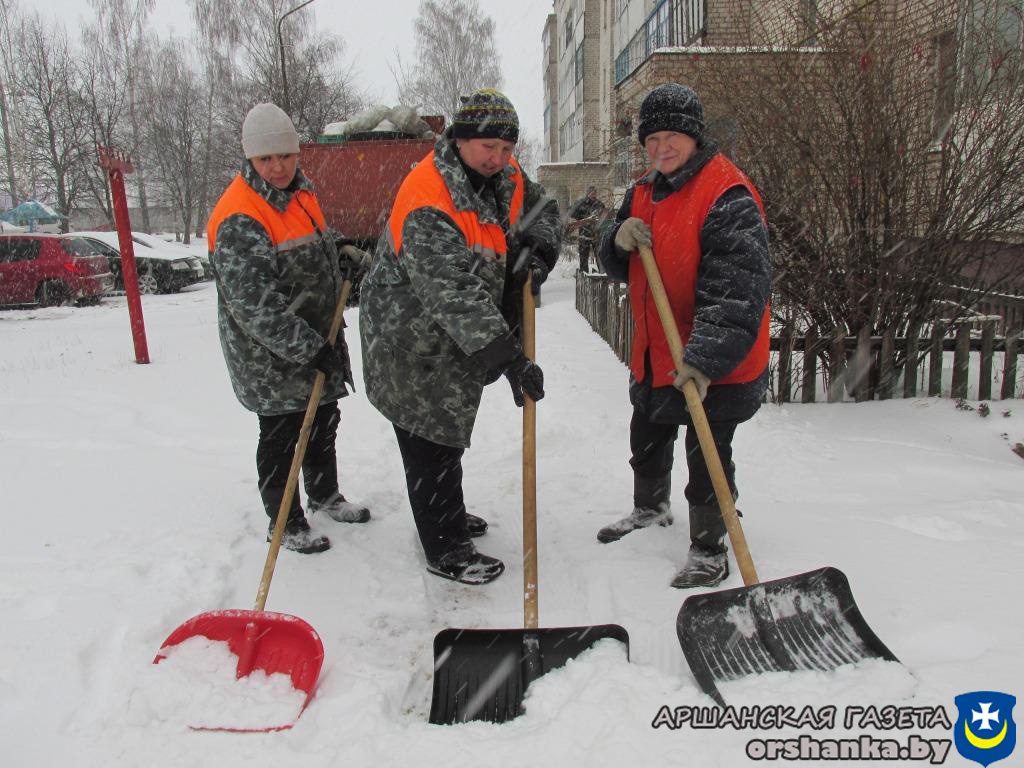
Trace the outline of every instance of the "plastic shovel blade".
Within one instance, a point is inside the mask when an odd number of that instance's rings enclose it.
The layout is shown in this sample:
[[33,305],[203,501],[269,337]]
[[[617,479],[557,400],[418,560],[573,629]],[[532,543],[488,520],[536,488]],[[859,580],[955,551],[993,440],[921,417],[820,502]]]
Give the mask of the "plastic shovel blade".
[[898,660],[869,627],[858,609],[846,576],[836,568],[826,567],[795,576],[744,587],[696,595],[685,600],[677,618],[677,634],[686,659],[700,688],[721,705],[726,705],[715,683],[764,672],[806,670],[828,671],[866,659]]
[[476,720],[504,723],[522,714],[524,696],[531,680],[561,666],[599,641],[610,637],[625,644],[628,659],[629,640],[627,631],[622,626],[609,624],[560,628],[516,629],[444,629],[434,638],[434,658],[433,695],[429,720],[432,724],[451,724]]
[[[153,663],[158,663],[166,657],[163,651],[192,637],[202,636],[214,641],[226,642],[231,652],[239,657],[235,678],[243,678],[258,668],[269,675],[277,673],[289,675],[295,688],[307,694],[300,714],[312,698],[324,657],[323,642],[311,625],[296,616],[272,612],[245,610],[225,610],[200,614],[188,620],[175,629],[164,642]],[[258,732],[290,729],[289,725],[264,728],[222,728],[203,726],[193,726],[198,730],[251,731]]]

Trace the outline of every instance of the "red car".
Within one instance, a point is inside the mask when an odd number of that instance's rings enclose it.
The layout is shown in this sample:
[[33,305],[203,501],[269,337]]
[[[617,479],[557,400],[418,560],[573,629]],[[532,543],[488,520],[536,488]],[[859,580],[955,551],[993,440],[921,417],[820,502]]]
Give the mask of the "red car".
[[73,235],[25,234],[0,234],[0,304],[25,304],[36,303],[43,307],[75,302],[80,304],[98,303],[102,295],[113,288],[113,279],[106,257],[97,253],[92,246]]

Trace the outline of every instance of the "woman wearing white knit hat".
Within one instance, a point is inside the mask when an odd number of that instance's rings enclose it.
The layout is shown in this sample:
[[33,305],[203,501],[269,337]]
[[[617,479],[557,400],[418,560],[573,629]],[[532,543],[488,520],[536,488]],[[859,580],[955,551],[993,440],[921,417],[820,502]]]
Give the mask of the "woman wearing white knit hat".
[[[240,404],[259,415],[260,433],[256,457],[260,494],[272,529],[283,498],[293,452],[317,370],[326,375],[322,399],[314,420],[302,468],[309,513],[321,511],[339,522],[362,523],[371,517],[368,508],[348,502],[339,491],[335,441],[340,415],[337,402],[353,383],[344,333],[332,346],[327,339],[345,268],[356,269],[363,254],[349,245],[342,248],[341,262],[313,189],[298,167],[299,137],[289,116],[273,103],[260,103],[247,112],[242,129],[243,167],[216,204],[208,224],[208,245],[218,293],[218,323],[220,340],[232,385]],[[281,546],[305,554],[329,549],[329,539],[312,531],[295,493]]]

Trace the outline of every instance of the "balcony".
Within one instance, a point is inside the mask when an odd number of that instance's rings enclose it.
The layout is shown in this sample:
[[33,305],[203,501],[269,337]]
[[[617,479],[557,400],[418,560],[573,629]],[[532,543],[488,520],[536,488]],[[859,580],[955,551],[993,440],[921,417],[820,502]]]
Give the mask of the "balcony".
[[635,35],[617,57],[615,63],[615,86],[628,78],[658,48],[692,45],[705,35],[705,0],[661,0]]

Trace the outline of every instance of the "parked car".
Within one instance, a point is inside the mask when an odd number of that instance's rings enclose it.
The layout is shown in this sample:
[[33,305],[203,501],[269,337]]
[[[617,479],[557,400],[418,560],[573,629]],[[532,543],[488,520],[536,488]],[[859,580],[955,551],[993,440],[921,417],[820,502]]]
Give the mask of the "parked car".
[[174,235],[169,234],[155,235],[145,235],[138,233],[133,233],[133,235],[142,239],[146,242],[151,243],[156,247],[164,248],[171,252],[181,251],[188,256],[198,259],[204,271],[203,280],[212,281],[214,278],[209,258],[209,254],[205,247],[198,248],[198,242],[189,247],[176,240]]
[[0,234],[0,304],[24,304],[37,303],[43,307],[74,302],[81,304],[98,303],[101,297],[112,289],[114,280],[110,270],[108,261],[80,238],[69,235],[31,234]]
[[[133,233],[133,246],[140,293],[144,294],[167,293],[176,292],[203,279],[205,270],[197,258],[191,255],[170,253],[165,249],[159,249],[141,239],[139,234]],[[114,290],[124,291],[118,235],[114,232],[87,231],[73,233],[78,237],[90,243],[93,248],[107,258],[115,280]]]

